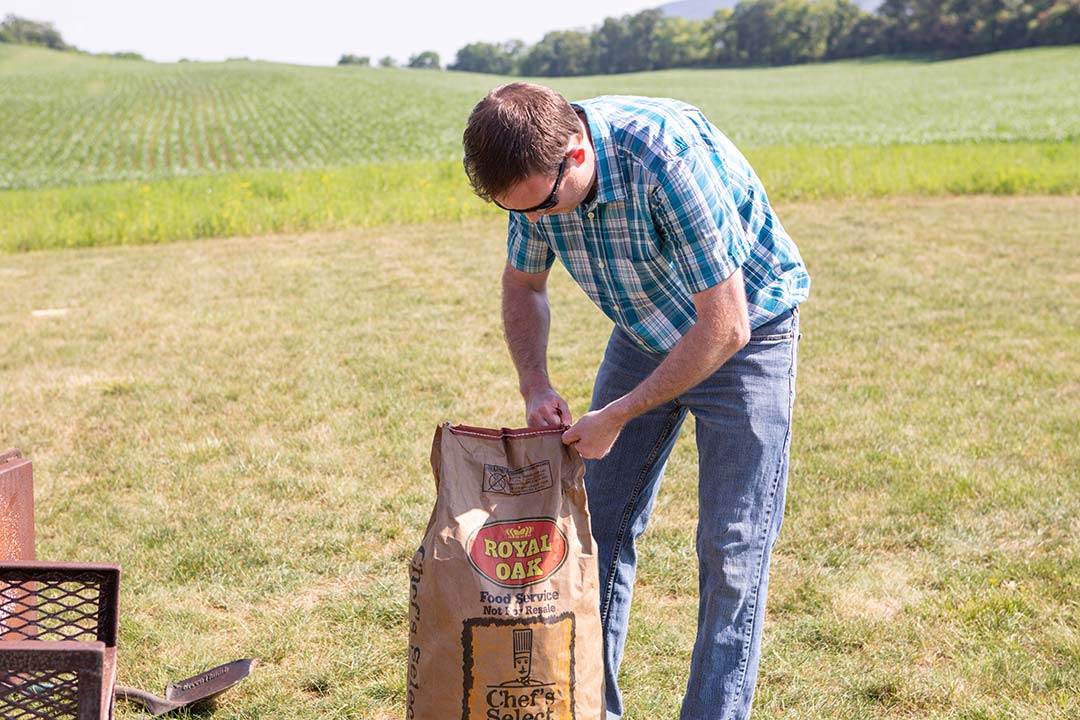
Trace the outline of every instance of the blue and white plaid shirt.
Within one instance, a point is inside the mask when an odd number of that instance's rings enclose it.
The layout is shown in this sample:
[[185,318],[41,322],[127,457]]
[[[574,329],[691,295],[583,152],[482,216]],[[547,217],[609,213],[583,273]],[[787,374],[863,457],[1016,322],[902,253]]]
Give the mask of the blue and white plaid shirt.
[[508,232],[508,257],[513,268],[534,274],[550,268],[557,255],[578,284],[603,312],[648,351],[667,353],[697,320],[692,294],[714,287],[741,267],[744,274],[751,328],[758,327],[808,298],[810,280],[798,250],[770,206],[761,182],[737,148],[694,107],[676,100],[618,96],[605,96],[573,104],[586,114],[596,154],[598,183],[595,199],[567,214],[543,216],[531,224],[522,213],[510,212]]

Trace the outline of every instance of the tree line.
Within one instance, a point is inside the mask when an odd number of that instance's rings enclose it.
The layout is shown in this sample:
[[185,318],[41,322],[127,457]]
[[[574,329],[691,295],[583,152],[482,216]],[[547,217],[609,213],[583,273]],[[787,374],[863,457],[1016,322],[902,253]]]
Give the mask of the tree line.
[[[405,67],[417,69],[442,69],[440,57],[436,52],[428,50],[414,55],[410,57]],[[349,65],[364,67],[372,66],[371,57],[351,54],[342,54],[336,65],[342,66]],[[378,66],[384,68],[398,67],[397,61],[391,56],[384,56],[378,62]]]
[[19,44],[36,45],[57,50],[73,50],[74,48],[65,43],[59,31],[54,27],[52,23],[32,21],[10,14],[0,23],[0,42]]
[[0,24],[0,42],[14,44],[34,45],[62,51],[69,51],[83,54],[120,59],[139,60],[145,59],[141,54],[129,51],[109,53],[86,53],[64,41],[61,34],[52,23],[35,21],[9,14]]
[[[953,57],[1034,46],[1080,44],[1080,0],[885,0],[874,13],[866,12],[850,0],[741,0],[732,8],[721,9],[708,19],[698,21],[664,15],[658,8],[607,19],[591,30],[562,30],[549,32],[533,46],[516,39],[500,43],[475,42],[458,50],[450,70],[521,76],[565,76],[618,73],[690,67],[730,67],[783,65],[883,55],[924,54]],[[9,15],[0,24],[0,42],[38,45],[59,50],[79,51],[65,42],[53,24]],[[442,69],[439,54],[429,50],[409,57],[407,68]],[[338,65],[372,66],[369,56],[341,55]],[[389,55],[378,60],[379,67],[395,67],[398,63]],[[137,53],[111,53],[113,57],[142,59]]]
[[631,72],[690,67],[733,67],[794,64],[889,54],[928,54],[955,57],[1023,47],[1080,43],[1080,0],[885,0],[875,13],[866,12],[849,0],[742,0],[732,9],[722,9],[706,20],[697,21],[667,16],[655,9],[605,20],[592,30],[564,30],[549,32],[532,47],[518,40],[501,43],[472,43],[460,49],[450,70],[524,76],[567,76]]

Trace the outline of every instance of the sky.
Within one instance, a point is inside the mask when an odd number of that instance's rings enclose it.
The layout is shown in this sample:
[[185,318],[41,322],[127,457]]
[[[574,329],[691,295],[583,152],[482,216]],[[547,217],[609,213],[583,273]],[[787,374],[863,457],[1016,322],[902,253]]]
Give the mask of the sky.
[[89,52],[136,51],[152,61],[173,62],[181,59],[218,61],[234,57],[313,65],[333,65],[345,53],[370,56],[373,63],[387,54],[402,62],[427,49],[438,52],[443,65],[453,62],[456,51],[470,42],[501,42],[516,38],[532,45],[548,31],[578,28],[590,29],[609,16],[620,16],[663,4],[664,0],[550,0],[526,3],[502,0],[303,0],[289,3],[273,0],[0,0],[0,17],[12,14],[32,20],[52,22],[66,42]]

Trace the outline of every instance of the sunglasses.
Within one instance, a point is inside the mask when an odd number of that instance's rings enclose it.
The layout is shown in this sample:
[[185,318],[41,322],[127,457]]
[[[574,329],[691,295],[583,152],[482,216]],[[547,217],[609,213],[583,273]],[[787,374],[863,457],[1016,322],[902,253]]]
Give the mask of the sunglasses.
[[551,209],[558,204],[558,192],[569,155],[563,159],[559,166],[555,181],[550,194],[544,201],[533,207],[525,209],[517,210],[507,208],[494,199],[493,202],[500,208],[510,212],[527,213]]

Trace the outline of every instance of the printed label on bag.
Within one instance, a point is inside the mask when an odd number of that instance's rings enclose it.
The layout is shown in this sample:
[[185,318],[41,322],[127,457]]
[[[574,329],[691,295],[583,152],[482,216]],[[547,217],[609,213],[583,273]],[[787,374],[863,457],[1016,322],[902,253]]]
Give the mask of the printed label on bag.
[[464,681],[463,720],[573,720],[575,716],[574,694],[575,688],[574,648],[576,620],[571,612],[531,621],[475,618],[465,620],[463,633]]
[[407,678],[407,690],[406,694],[407,706],[406,716],[407,720],[415,720],[416,716],[414,709],[416,694],[420,688],[419,668],[422,657],[422,650],[415,642],[418,636],[418,631],[422,616],[419,601],[419,585],[424,575],[424,561],[426,553],[424,546],[420,546],[414,555],[409,572],[410,587],[409,598],[409,636]]
[[553,486],[553,478],[550,467],[550,462],[546,460],[518,469],[489,464],[484,464],[484,471],[482,491],[486,492],[513,495],[524,495],[548,489]]
[[478,529],[469,540],[469,558],[473,568],[500,587],[514,588],[528,586],[547,579],[561,567],[566,557],[566,538],[556,524],[553,518],[528,518],[517,520],[496,522],[487,524]]

